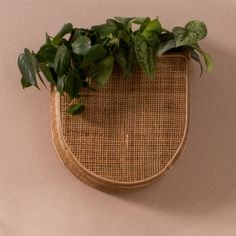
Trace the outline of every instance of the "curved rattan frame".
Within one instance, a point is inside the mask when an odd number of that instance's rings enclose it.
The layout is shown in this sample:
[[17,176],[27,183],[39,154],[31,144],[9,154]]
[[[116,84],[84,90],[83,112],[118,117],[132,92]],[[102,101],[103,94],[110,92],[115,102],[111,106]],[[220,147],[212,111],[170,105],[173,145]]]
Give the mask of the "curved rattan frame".
[[166,166],[159,172],[151,177],[141,180],[130,182],[113,181],[97,175],[90,171],[80,164],[76,158],[74,157],[63,136],[61,127],[60,106],[60,94],[53,89],[51,99],[51,129],[53,142],[58,155],[68,169],[76,176],[84,182],[93,187],[99,189],[103,191],[114,191],[129,190],[141,187],[146,185],[158,179],[165,174],[173,165],[178,158],[184,146],[188,130],[189,116],[189,84],[188,77],[189,69],[188,71],[189,63],[189,59],[186,55],[182,54],[168,54],[163,57],[184,57],[186,61],[186,100],[185,127],[183,136],[180,144],[178,148],[173,156]]

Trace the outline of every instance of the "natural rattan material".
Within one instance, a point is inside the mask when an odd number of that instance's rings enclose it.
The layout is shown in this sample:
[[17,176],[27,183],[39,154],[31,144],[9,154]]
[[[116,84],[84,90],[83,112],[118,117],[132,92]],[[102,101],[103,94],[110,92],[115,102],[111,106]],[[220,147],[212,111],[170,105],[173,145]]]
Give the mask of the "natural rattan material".
[[120,71],[116,71],[105,87],[101,88],[95,93],[83,92],[86,109],[80,116],[71,116],[65,111],[72,102],[68,96],[61,96],[56,92],[52,92],[52,133],[55,146],[60,157],[71,171],[82,180],[92,186],[102,190],[130,189],[145,185],[163,174],[175,161],[184,143],[188,124],[188,59],[182,55],[166,55],[157,60],[157,73],[154,79],[148,79],[139,69],[127,80],[122,78]]

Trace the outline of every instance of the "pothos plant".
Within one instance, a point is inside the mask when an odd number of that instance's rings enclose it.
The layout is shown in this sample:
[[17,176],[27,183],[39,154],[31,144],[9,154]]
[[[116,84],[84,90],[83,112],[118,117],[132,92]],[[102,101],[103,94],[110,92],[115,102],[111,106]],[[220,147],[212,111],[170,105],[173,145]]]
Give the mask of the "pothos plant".
[[81,113],[85,108],[81,96],[81,90],[86,89],[94,91],[94,84],[102,86],[106,84],[112,73],[115,63],[119,66],[123,72],[124,78],[126,78],[134,71],[136,67],[140,67],[148,77],[153,78],[155,74],[156,61],[156,57],[170,51],[188,51],[193,59],[200,64],[201,74],[203,70],[202,59],[203,58],[208,71],[212,71],[212,60],[208,54],[199,47],[198,41],[206,37],[207,33],[206,25],[203,22],[194,20],[189,22],[183,27],[176,27],[171,31],[164,28],[161,24],[158,18],[154,19],[147,17],[134,17],[130,18],[120,17],[116,17],[113,19],[108,19],[105,24],[93,26],[89,29],[79,28],[74,27],[71,23],[65,24],[59,32],[54,37],[50,36],[46,33],[46,41],[41,47],[37,53],[26,48],[23,53],[19,55],[18,62],[18,66],[22,75],[21,80],[22,88],[33,86],[39,89],[37,77],[45,86],[45,79],[54,86],[60,94],[66,93],[72,98],[77,98],[79,102],[69,107],[68,112],[73,115]]

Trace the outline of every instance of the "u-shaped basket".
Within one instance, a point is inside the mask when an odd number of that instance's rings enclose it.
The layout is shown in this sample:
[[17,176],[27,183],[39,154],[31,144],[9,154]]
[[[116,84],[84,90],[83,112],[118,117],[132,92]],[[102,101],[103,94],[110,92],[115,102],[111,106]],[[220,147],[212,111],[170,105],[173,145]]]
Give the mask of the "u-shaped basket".
[[115,191],[135,189],[149,184],[165,174],[176,161],[184,145],[188,129],[189,105],[188,70],[188,57],[183,54],[166,54],[157,59],[157,71],[154,79],[149,79],[138,69],[129,79],[123,79],[119,69],[115,71],[105,87],[99,88],[98,92],[84,92],[85,111],[77,116],[72,116],[65,111],[73,101],[67,96],[62,96],[54,90],[51,99],[51,117],[52,137],[57,153],[68,169],[81,180],[91,186],[104,191]]

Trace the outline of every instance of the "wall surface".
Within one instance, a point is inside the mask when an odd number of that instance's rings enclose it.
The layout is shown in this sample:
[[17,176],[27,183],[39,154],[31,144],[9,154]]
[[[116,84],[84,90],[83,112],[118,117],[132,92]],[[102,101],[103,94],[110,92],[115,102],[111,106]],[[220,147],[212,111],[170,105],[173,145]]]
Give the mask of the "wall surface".
[[[56,236],[107,236],[157,236],[232,236],[236,235],[236,99],[236,0],[207,0],[203,1],[171,0],[167,1],[155,0],[131,0],[127,1],[103,0],[0,0],[0,100],[1,104],[0,127],[0,236],[39,236],[43,235]],[[213,56],[215,63],[215,70],[199,79],[199,68],[195,65],[191,65],[191,109],[190,130],[185,149],[175,166],[162,180],[146,188],[133,193],[114,195],[102,193],[89,187],[78,180],[64,167],[57,157],[51,140],[49,107],[50,95],[44,88],[40,93],[34,89],[22,90],[19,81],[20,76],[16,63],[17,55],[26,47],[37,50],[44,40],[45,31],[52,35],[66,22],[72,22],[79,27],[85,27],[104,22],[107,17],[118,16],[159,16],[164,25],[171,29],[174,25],[182,25],[192,19],[202,19],[209,28],[208,38],[200,44]]]

